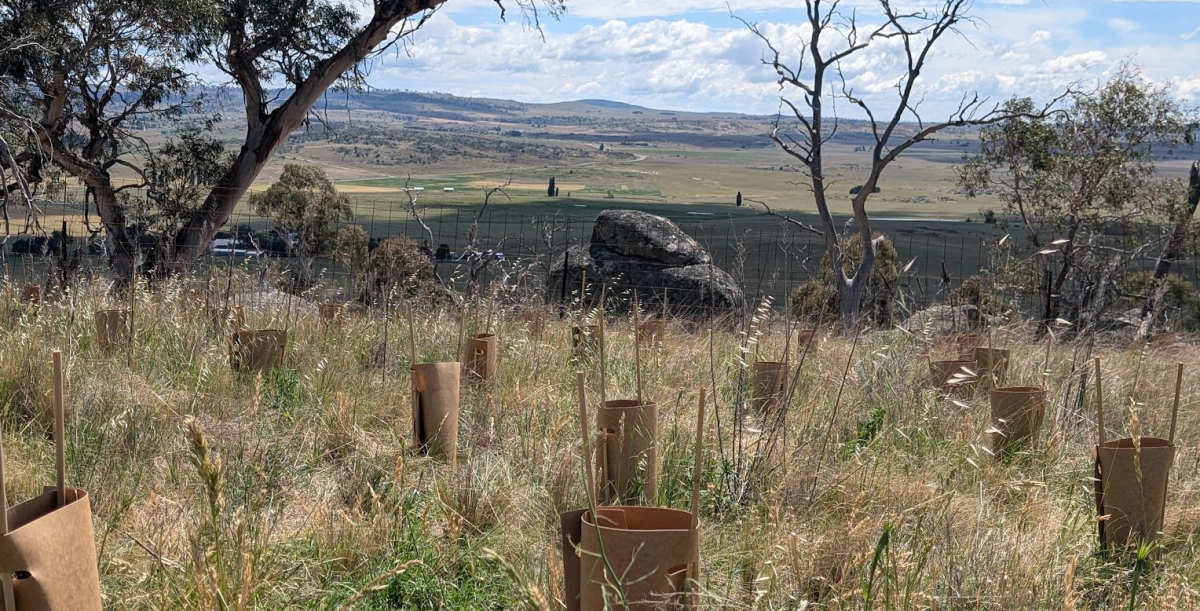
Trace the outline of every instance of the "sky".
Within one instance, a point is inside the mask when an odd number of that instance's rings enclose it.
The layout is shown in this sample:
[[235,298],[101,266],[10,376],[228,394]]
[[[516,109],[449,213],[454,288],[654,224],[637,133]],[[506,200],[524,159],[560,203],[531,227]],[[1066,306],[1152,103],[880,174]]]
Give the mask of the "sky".
[[[533,103],[599,98],[664,109],[775,114],[782,98],[799,99],[792,90],[780,88],[773,70],[762,63],[768,47],[733,16],[758,25],[786,57],[794,60],[807,32],[802,0],[597,0],[567,0],[567,14],[557,20],[540,14],[541,33],[519,14],[513,0],[503,0],[510,11],[502,22],[495,0],[448,0],[403,50],[386,53],[374,67],[369,81],[373,87],[515,100]],[[1047,101],[1068,86],[1094,87],[1128,61],[1137,65],[1148,80],[1171,85],[1177,98],[1193,104],[1200,102],[1200,0],[975,0],[969,13],[975,20],[938,41],[917,84],[923,117],[930,120],[954,111],[963,96],[977,93],[995,103],[1016,95]],[[847,59],[842,69],[849,88],[873,107],[891,111],[895,106],[895,86],[903,68],[896,40],[882,40]],[[879,23],[878,0],[842,0],[844,12],[854,11],[863,29]],[[912,7],[938,4],[932,0],[894,0]],[[838,109],[843,116],[860,116],[843,103]]]

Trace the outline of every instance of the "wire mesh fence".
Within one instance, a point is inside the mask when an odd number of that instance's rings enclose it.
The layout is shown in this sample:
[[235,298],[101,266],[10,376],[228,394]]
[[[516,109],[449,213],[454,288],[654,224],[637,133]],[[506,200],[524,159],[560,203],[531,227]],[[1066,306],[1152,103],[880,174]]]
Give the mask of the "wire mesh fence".
[[[551,278],[552,268],[570,249],[589,246],[599,206],[584,211],[571,209],[552,214],[520,212],[516,206],[493,207],[480,213],[478,206],[418,206],[419,220],[410,214],[404,201],[354,197],[355,220],[342,225],[356,224],[368,234],[372,250],[384,239],[401,235],[416,241],[429,256],[441,281],[461,292],[471,284],[482,294],[499,281],[524,299],[551,301],[578,299],[580,288]],[[678,227],[708,251],[715,266],[729,273],[745,296],[746,308],[753,309],[766,297],[777,308],[786,307],[793,289],[820,276],[825,244],[820,234],[760,217],[699,217],[677,220]],[[84,202],[64,196],[60,201],[41,202],[40,227],[25,223],[18,232],[11,228],[0,255],[9,284],[38,284],[54,273],[54,260],[79,248],[82,254],[75,271],[95,275],[104,273],[109,261],[101,222]],[[914,311],[951,300],[951,294],[968,280],[993,268],[996,239],[934,232],[909,232],[892,236],[898,267],[904,268],[893,286],[903,310]],[[270,219],[250,213],[249,207],[240,204],[232,218],[215,236],[196,268],[200,274],[233,267],[266,283],[272,274],[286,273],[300,264]],[[338,259],[319,255],[313,264],[315,281],[310,292],[323,301],[350,301],[359,295],[361,279]],[[1028,315],[1037,314],[1044,303],[1041,278],[1034,276],[1014,282],[1005,299]],[[639,275],[640,284],[627,282],[625,286],[649,294],[661,293],[666,286],[648,280],[653,274]],[[1197,284],[1197,260],[1181,261],[1174,270]],[[1156,251],[1133,261],[1129,270],[1152,270]],[[153,216],[130,217],[134,231],[142,232],[153,223]],[[670,267],[668,263],[641,261],[643,268]],[[468,243],[470,234],[477,236],[473,245]],[[65,250],[64,232],[71,246]]]

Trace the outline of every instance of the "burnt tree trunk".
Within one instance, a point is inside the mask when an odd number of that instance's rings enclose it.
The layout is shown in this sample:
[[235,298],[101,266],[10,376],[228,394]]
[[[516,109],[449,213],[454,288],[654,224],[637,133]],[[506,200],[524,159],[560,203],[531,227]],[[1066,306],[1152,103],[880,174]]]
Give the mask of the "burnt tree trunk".
[[1180,213],[1156,263],[1149,290],[1141,311],[1138,337],[1144,340],[1149,339],[1159,307],[1166,291],[1166,279],[1173,261],[1180,255],[1193,216],[1200,204],[1200,162],[1195,162],[1191,167],[1189,178],[1189,187],[1186,207]]

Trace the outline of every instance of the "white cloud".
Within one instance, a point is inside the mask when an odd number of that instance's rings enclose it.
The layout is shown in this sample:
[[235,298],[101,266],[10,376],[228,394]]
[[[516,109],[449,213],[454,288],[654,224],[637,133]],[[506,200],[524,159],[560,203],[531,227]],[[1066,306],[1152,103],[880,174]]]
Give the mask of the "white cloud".
[[1200,27],[1199,27],[1189,32],[1180,36],[1181,40],[1185,41],[1189,41],[1198,35],[1200,35]]
[[[431,91],[542,102],[598,97],[662,108],[774,113],[780,93],[772,68],[761,64],[768,48],[737,22],[701,15],[643,20],[633,18],[543,22],[544,40],[510,12],[508,24],[498,21],[493,0],[461,1],[459,12],[440,13],[415,37],[407,55],[388,55],[371,78],[375,87]],[[964,37],[946,37],[938,43],[917,86],[930,117],[953,110],[963,95],[975,91],[996,101],[1017,95],[1049,100],[1071,82],[1099,80],[1132,53],[1151,79],[1177,82],[1179,94],[1197,97],[1200,68],[1173,58],[1200,55],[1200,44],[1154,39],[1140,47],[1125,45],[1118,39],[1087,39],[1082,33],[1087,14],[1076,7],[1034,3],[1025,8],[979,3],[984,23]],[[905,73],[899,40],[880,40],[842,65],[847,86],[878,108],[892,108],[897,80]],[[809,28],[806,24],[784,23],[761,18],[759,29],[776,43],[786,62],[795,62]],[[699,5],[696,1],[660,0],[654,4],[682,9]],[[598,3],[584,4],[581,0],[569,7],[599,11]],[[615,0],[641,11],[645,0]],[[766,0],[736,0],[743,6]],[[1100,31],[1113,24],[1101,20]],[[859,15],[864,24],[871,16]]]
[[1108,20],[1107,24],[1113,30],[1126,35],[1131,33],[1141,27],[1138,23],[1129,19],[1121,18],[1113,18]]

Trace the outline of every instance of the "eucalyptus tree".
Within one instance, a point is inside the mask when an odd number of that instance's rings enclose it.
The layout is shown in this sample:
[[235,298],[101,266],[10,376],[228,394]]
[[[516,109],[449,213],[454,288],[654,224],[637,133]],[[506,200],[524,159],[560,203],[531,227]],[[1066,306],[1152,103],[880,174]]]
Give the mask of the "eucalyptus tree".
[[[138,134],[138,128],[152,122],[181,127],[203,120],[197,92],[203,71],[215,68],[238,93],[246,127],[240,142],[200,203],[183,218],[161,260],[144,262],[158,272],[184,272],[198,259],[254,181],[293,131],[317,117],[312,108],[330,89],[361,87],[369,67],[381,54],[404,45],[448,0],[374,0],[365,4],[347,0],[12,0],[0,7],[0,76],[7,96],[0,96],[0,120],[7,131],[28,134],[29,145],[9,167],[25,178],[36,177],[39,166],[50,164],[83,182],[97,210],[110,250],[110,260],[116,276],[128,278],[142,262],[135,235],[129,230],[123,191],[150,187],[153,180],[145,161],[156,153]],[[557,17],[565,8],[562,0],[496,0],[503,20],[507,1],[537,28],[540,11]]]
[[[1152,246],[1150,227],[1190,218],[1195,206],[1187,207],[1186,188],[1179,179],[1166,178],[1157,171],[1156,158],[1192,144],[1197,127],[1195,110],[1175,99],[1168,86],[1145,81],[1135,67],[1126,65],[1095,91],[1071,92],[1061,110],[1049,116],[1029,116],[1032,100],[1012,99],[1005,106],[1015,116],[980,131],[981,151],[958,168],[959,186],[971,197],[986,189],[997,193],[1010,216],[1015,218],[1024,232],[1040,275],[1045,298],[1042,333],[1057,319],[1091,322],[1111,303],[1117,276],[1128,263]],[[1182,246],[1182,236],[1176,236],[1172,253]]]

